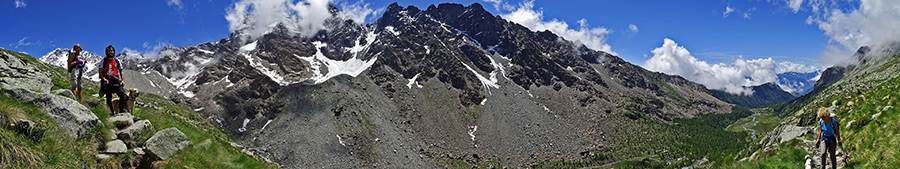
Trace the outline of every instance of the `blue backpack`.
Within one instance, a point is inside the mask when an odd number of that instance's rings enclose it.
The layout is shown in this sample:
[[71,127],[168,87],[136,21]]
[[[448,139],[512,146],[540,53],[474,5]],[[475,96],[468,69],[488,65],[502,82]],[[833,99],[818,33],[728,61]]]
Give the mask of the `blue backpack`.
[[836,118],[834,117],[830,117],[830,122],[827,126],[824,121],[820,119],[819,121],[819,125],[822,126],[821,129],[823,137],[825,141],[831,143],[836,142],[835,133],[835,128],[839,127],[839,123],[838,123]]

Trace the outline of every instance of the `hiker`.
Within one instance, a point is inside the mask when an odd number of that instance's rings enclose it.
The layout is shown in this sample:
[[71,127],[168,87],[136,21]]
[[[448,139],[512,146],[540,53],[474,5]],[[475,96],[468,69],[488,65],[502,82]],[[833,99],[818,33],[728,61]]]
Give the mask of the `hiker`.
[[71,88],[70,89],[76,99],[80,102],[83,100],[82,95],[82,86],[83,82],[82,79],[84,72],[84,67],[86,64],[80,54],[82,50],[81,44],[75,44],[72,51],[68,55],[67,66],[70,77]]
[[816,145],[818,149],[820,144],[821,139],[825,141],[825,146],[821,146],[819,150],[821,154],[821,168],[825,169],[826,167],[827,154],[830,154],[831,163],[833,169],[837,168],[836,154],[835,153],[836,149],[836,145],[842,145],[840,140],[839,123],[832,112],[828,109],[823,107],[818,110],[819,123],[820,129],[817,135]]
[[[129,99],[125,92],[124,88],[124,79],[123,70],[119,61],[120,60],[115,59],[115,48],[110,44],[106,49],[106,58],[102,61],[100,70],[98,74],[101,80],[101,92],[105,93],[106,97],[106,101],[107,105],[111,112],[117,112],[111,109],[114,108],[112,104],[112,94],[114,93],[122,100],[129,100]],[[120,101],[118,107],[119,108],[118,112],[122,112],[125,105],[125,101]]]

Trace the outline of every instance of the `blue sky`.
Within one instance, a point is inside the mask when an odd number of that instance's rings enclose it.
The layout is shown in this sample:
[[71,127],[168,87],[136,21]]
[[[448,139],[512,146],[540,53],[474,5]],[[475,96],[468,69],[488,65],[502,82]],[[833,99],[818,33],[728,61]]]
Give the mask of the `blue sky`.
[[[652,56],[650,50],[662,45],[664,37],[675,40],[681,45],[686,46],[697,56],[714,63],[726,62],[739,55],[749,58],[759,58],[772,57],[776,59],[797,62],[817,62],[828,40],[816,26],[803,23],[807,15],[795,14],[785,7],[765,2],[754,2],[741,0],[731,1],[649,1],[642,0],[626,1],[570,1],[559,2],[546,0],[534,2],[535,8],[543,11],[545,20],[560,19],[576,29],[578,20],[585,19],[591,27],[603,27],[612,31],[608,34],[607,41],[613,52],[633,63],[642,64],[646,54]],[[7,1],[2,6],[2,22],[11,24],[1,28],[3,48],[26,52],[33,55],[42,55],[58,47],[70,48],[75,43],[82,43],[88,51],[97,51],[110,44],[122,49],[126,47],[145,52],[144,42],[148,44],[149,49],[162,43],[177,46],[189,45],[218,40],[227,37],[229,33],[224,14],[232,1],[200,1],[182,0],[180,6],[163,0],[153,1],[96,1],[63,3],[50,1],[23,0],[26,6],[16,8],[15,1]],[[478,1],[398,1],[401,6],[414,5],[424,9],[430,4],[454,2],[466,5],[477,2],[496,15],[502,13],[494,9],[490,2]],[[728,17],[723,17],[723,13],[728,5],[743,11],[756,8],[747,20],[738,12],[731,13]],[[371,9],[381,10],[394,1],[365,1]],[[636,25],[639,31],[635,33],[629,30],[629,24]],[[522,2],[510,1],[509,5],[517,5]],[[24,38],[24,42],[32,45],[17,45]],[[336,4],[356,1],[340,1]],[[369,17],[368,23],[376,17]]]
[[[661,50],[653,51],[665,47],[682,48],[691,54],[672,58],[695,59],[709,65],[735,66],[738,62],[768,60],[777,65],[783,62],[811,65],[819,69],[835,64],[862,45],[872,45],[900,33],[896,21],[900,16],[900,11],[890,10],[900,6],[895,0],[867,0],[861,1],[827,0],[722,0],[684,1],[660,0],[599,0],[577,1],[458,0],[454,1],[423,0],[398,2],[401,6],[414,5],[422,9],[431,4],[450,2],[468,5],[478,1],[490,12],[531,28],[550,27],[565,24],[569,27],[551,30],[571,40],[584,40],[589,47],[614,53],[628,61],[655,71],[679,74],[669,69],[652,66],[651,60],[664,61],[653,57],[671,57]],[[69,48],[78,42],[88,51],[96,53],[112,43],[121,53],[126,48],[136,52],[155,53],[164,45],[183,46],[215,41],[229,36],[229,23],[224,16],[240,2],[259,3],[255,0],[232,1],[212,0],[180,0],[63,2],[28,0],[4,0],[0,7],[0,33],[0,46],[11,50],[25,52],[39,57],[56,48]],[[375,12],[366,18],[365,23],[373,22],[392,1],[368,0],[360,3]],[[359,2],[354,0],[330,1],[340,8]],[[704,64],[694,61],[689,69],[704,69]],[[672,41],[672,45],[666,45],[667,40]],[[587,24],[582,28],[579,21]]]

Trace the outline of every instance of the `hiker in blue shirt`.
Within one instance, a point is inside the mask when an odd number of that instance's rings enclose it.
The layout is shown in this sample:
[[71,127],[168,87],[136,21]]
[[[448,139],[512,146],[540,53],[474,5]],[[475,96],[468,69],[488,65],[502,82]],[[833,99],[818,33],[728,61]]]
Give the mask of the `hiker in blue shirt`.
[[[820,119],[818,123],[820,127],[819,134],[818,132],[815,146],[822,148],[818,150],[821,154],[821,168],[825,169],[826,167],[827,154],[830,154],[830,158],[833,169],[837,169],[836,155],[835,153],[836,149],[836,145],[842,145],[840,140],[839,123],[832,112],[828,109],[823,107],[818,110],[818,116]],[[825,146],[819,146],[820,141],[825,140]]]

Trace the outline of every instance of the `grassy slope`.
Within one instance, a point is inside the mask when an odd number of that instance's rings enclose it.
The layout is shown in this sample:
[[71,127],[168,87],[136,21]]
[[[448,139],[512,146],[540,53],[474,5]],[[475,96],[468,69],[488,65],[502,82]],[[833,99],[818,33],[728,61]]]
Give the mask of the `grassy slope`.
[[[99,86],[85,79],[87,83],[84,89],[85,105],[104,122],[89,131],[79,138],[68,137],[55,123],[52,118],[42,113],[42,108],[0,95],[0,115],[1,119],[21,118],[36,121],[44,120],[46,130],[41,140],[34,140],[16,132],[6,123],[0,132],[0,168],[92,168],[99,167],[104,168],[121,166],[120,163],[127,163],[129,157],[134,156],[130,153],[119,156],[112,160],[101,163],[96,162],[94,156],[97,152],[98,146],[108,141],[103,136],[115,127],[106,121],[110,114],[105,107],[105,100],[94,97]],[[272,164],[264,161],[257,157],[244,154],[240,150],[229,145],[230,139],[220,130],[211,124],[199,114],[185,107],[175,104],[168,100],[156,95],[145,93],[136,101],[155,107],[151,108],[136,106],[134,115],[141,118],[150,120],[154,127],[138,137],[137,141],[125,141],[129,144],[136,144],[148,138],[157,131],[171,127],[175,127],[187,135],[193,144],[187,148],[173,155],[169,160],[165,161],[163,168],[182,168],[186,167],[201,168],[278,168]],[[8,51],[1,48],[5,52],[26,60],[29,64],[34,65],[44,72],[49,72],[54,85],[53,89],[69,88],[64,68],[47,65],[28,55]]]
[[[617,120],[601,121],[605,123],[618,123],[629,126],[624,128],[639,129],[632,135],[626,136],[629,141],[609,152],[597,152],[592,156],[584,159],[571,161],[549,161],[535,165],[534,168],[572,168],[593,167],[606,168],[610,167],[619,168],[679,168],[693,164],[697,160],[706,157],[711,161],[703,164],[718,165],[734,159],[733,155],[741,151],[748,143],[749,133],[728,131],[725,128],[739,119],[752,115],[751,110],[738,106],[734,106],[731,114],[702,114],[697,117],[688,119],[675,119],[676,125],[655,122],[644,118],[635,121],[631,121],[624,117]],[[662,160],[658,162],[648,158]]]
[[[878,85],[860,93],[846,93],[850,91],[826,97],[823,101],[813,103],[808,101],[803,104],[816,104],[815,107],[828,107],[834,101],[838,101],[839,109],[835,112],[842,124],[841,131],[845,149],[853,156],[852,160],[847,164],[846,168],[900,168],[900,155],[896,150],[900,145],[900,123],[898,118],[900,111],[896,106],[900,103],[900,76],[889,79],[879,79],[866,82]],[[803,168],[803,158],[807,153],[805,149],[796,147],[800,141],[795,139],[792,143],[773,148],[768,152],[756,159],[727,165],[731,168],[752,168],[780,166],[782,168]],[[893,58],[885,67],[897,65],[900,61],[895,57],[887,57]],[[866,77],[874,72],[885,71],[883,67],[861,76]],[[816,139],[812,133],[803,136],[809,140]],[[877,120],[871,120],[871,115],[881,112]],[[895,107],[883,112],[884,107],[891,105]],[[850,128],[846,128],[849,121],[854,121]],[[853,105],[847,106],[848,101],[854,101]],[[830,90],[834,90],[833,85]],[[851,97],[841,97],[847,95]]]

